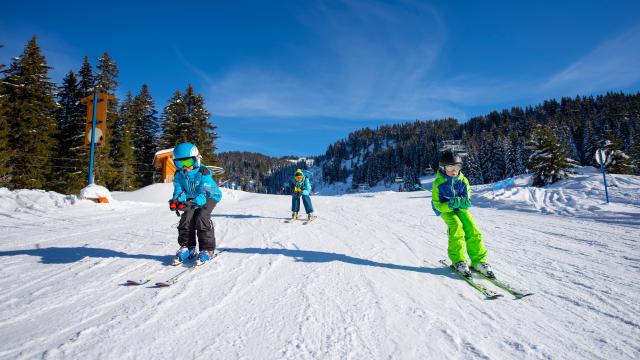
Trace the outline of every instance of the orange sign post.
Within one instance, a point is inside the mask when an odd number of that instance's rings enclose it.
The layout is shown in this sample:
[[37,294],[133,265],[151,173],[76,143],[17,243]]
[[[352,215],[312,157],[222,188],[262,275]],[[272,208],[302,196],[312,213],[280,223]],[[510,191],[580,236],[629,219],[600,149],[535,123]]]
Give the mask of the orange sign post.
[[[105,146],[106,140],[106,126],[108,101],[115,99],[114,95],[102,93],[100,93],[97,100],[96,119],[96,124],[95,145],[101,147]],[[93,94],[82,99],[81,102],[87,105],[86,122],[84,142],[85,146],[91,146],[92,130],[93,107],[94,101]]]

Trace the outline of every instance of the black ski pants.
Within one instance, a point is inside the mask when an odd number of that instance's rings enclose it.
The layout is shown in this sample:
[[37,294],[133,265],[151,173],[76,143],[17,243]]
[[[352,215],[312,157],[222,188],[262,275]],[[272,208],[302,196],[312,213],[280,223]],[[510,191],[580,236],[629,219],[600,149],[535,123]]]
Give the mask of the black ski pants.
[[211,218],[211,214],[217,203],[214,199],[209,198],[204,206],[194,209],[189,207],[184,210],[178,225],[178,242],[180,246],[196,247],[196,231],[199,244],[199,252],[208,249],[214,250],[216,245],[215,238],[214,226]]

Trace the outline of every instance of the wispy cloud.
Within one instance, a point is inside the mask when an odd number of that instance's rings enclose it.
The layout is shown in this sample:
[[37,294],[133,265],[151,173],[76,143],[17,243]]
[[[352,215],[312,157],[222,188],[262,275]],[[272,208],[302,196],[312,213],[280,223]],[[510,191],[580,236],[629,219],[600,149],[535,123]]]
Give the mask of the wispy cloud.
[[636,27],[621,35],[600,44],[589,53],[577,61],[553,76],[540,86],[541,91],[550,90],[573,94],[614,89],[629,86],[640,82],[640,27]]
[[386,3],[349,1],[319,2],[299,15],[299,19],[313,37],[307,46],[291,46],[289,53],[283,55],[283,59],[293,58],[292,63],[305,64],[302,68],[298,65],[294,72],[287,68],[287,64],[252,64],[232,69],[219,78],[210,79],[207,100],[214,112],[228,116],[286,116],[291,117],[314,116],[364,118],[388,118],[411,119],[417,116],[443,115],[447,109],[458,112],[430,95],[427,78],[446,40],[446,28],[439,14],[431,7],[417,3]]
[[298,20],[308,35],[306,44],[291,43],[281,55],[282,63],[268,63],[258,59],[253,63],[244,63],[215,76],[197,68],[181,55],[182,62],[206,83],[207,103],[214,114],[231,117],[251,117],[255,119],[269,117],[310,118],[389,119],[404,120],[452,117],[463,119],[479,114],[468,114],[469,109],[488,108],[509,104],[522,105],[560,95],[583,94],[622,88],[640,82],[640,26],[595,46],[593,50],[558,72],[532,79],[528,73],[515,74],[476,74],[460,69],[456,77],[442,78],[435,67],[442,57],[448,38],[448,29],[441,14],[431,6],[419,2],[401,1],[386,3],[372,1],[339,0],[331,2],[318,1],[298,12]]

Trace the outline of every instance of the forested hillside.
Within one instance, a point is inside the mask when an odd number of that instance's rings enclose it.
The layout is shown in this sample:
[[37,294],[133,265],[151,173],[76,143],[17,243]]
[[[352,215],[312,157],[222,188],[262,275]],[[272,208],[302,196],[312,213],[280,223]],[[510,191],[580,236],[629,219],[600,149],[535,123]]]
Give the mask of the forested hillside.
[[455,118],[433,121],[417,121],[400,125],[384,126],[374,129],[362,129],[352,133],[345,139],[332,144],[319,160],[322,167],[324,180],[330,183],[346,180],[348,176],[353,175],[352,184],[366,183],[373,185],[381,181],[391,182],[398,176],[404,178],[407,184],[414,184],[419,176],[437,167],[438,150],[444,140],[460,139],[466,147],[468,156],[465,165],[464,172],[473,184],[487,183],[527,172],[528,160],[534,148],[530,138],[538,126],[550,129],[562,145],[566,147],[571,157],[582,165],[594,165],[594,150],[602,148],[616,159],[608,170],[619,173],[637,173],[640,150],[640,94],[609,93],[601,96],[591,97],[563,98],[559,101],[549,100],[534,107],[516,107],[472,118],[461,124]]
[[297,158],[290,157],[274,158],[259,153],[241,152],[225,152],[218,155],[220,162],[226,173],[224,177],[241,186],[243,190],[247,191],[263,193],[282,193],[287,191],[285,186],[297,168],[306,167],[304,162],[297,163]]

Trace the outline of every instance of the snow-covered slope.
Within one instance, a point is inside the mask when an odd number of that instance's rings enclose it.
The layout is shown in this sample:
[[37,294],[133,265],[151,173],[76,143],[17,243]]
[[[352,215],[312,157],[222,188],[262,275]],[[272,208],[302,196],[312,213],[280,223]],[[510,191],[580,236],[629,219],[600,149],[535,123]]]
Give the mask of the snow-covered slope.
[[122,358],[293,359],[489,359],[636,359],[640,357],[640,281],[640,205],[637,201],[640,185],[638,177],[619,176],[611,194],[613,204],[603,205],[602,193],[580,196],[589,189],[598,192],[596,173],[538,191],[521,184],[502,193],[478,187],[472,211],[484,235],[492,264],[500,277],[533,291],[535,295],[517,301],[507,294],[499,300],[486,300],[474,289],[439,266],[438,260],[446,256],[446,227],[431,211],[429,191],[407,193],[385,192],[312,197],[320,218],[308,225],[282,222],[289,215],[290,197],[225,191],[223,200],[214,211],[219,246],[227,252],[170,288],[124,287],[124,280],[149,276],[162,280],[183,269],[167,267],[176,248],[176,215],[166,207],[171,185],[159,184],[131,193],[113,193],[116,202],[101,205],[85,201],[38,201],[39,211],[29,211],[15,199],[43,194],[0,190],[0,202],[15,205],[0,208],[0,340],[0,359]]

